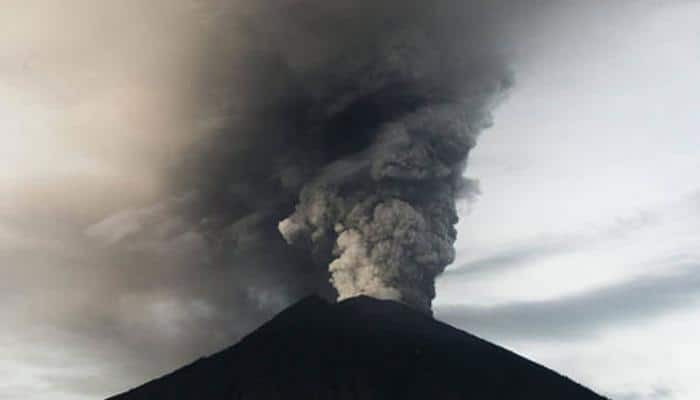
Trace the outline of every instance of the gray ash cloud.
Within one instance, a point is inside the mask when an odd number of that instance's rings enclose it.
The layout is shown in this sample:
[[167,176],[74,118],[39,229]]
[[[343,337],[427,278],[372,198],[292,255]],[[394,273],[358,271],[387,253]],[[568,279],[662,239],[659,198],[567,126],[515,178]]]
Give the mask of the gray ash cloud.
[[[18,1],[0,16],[0,25],[10,27],[0,38],[7,104],[27,133],[18,136],[19,156],[9,158],[8,180],[0,179],[0,246],[3,335],[14,344],[3,365],[22,376],[25,367],[39,372],[33,381],[19,380],[21,398],[81,390],[101,383],[105,396],[170,371],[173,367],[227,346],[297,299],[314,292],[336,299],[332,278],[345,297],[373,286],[425,310],[432,295],[431,279],[451,259],[455,196],[472,193],[474,185],[461,179],[461,170],[479,131],[489,125],[489,111],[511,83],[506,64],[531,60],[536,68],[554,68],[548,57],[564,47],[573,52],[584,42],[597,42],[618,28],[622,5],[526,0],[399,1],[395,0],[124,0],[119,2],[71,1]],[[75,369],[61,372],[60,382],[47,382],[53,365],[68,358]],[[277,226],[289,217],[299,228],[290,246]],[[67,373],[92,379],[81,389],[71,388]]]
[[[380,1],[327,2],[309,1],[264,2],[207,8],[209,17],[197,76],[194,82],[196,111],[201,133],[173,175],[174,191],[199,193],[199,202],[187,212],[209,238],[223,246],[224,252],[231,250],[228,228],[244,217],[279,221],[280,236],[309,255],[296,254],[299,268],[313,269],[318,282],[302,287],[325,291],[323,282],[330,280],[341,299],[361,294],[400,300],[428,311],[434,294],[434,280],[454,258],[456,197],[473,189],[471,183],[462,177],[468,155],[479,133],[491,124],[490,110],[511,84],[511,76],[502,54],[505,23],[523,9],[508,2],[460,1],[403,2],[384,0]],[[259,224],[267,233],[259,238],[275,243],[283,239],[266,224]]]

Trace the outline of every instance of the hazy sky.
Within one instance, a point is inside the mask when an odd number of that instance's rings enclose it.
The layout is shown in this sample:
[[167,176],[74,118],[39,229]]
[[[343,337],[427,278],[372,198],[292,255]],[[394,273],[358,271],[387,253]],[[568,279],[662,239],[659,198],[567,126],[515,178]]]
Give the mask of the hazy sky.
[[[435,306],[437,317],[521,353],[617,400],[700,399],[696,362],[700,355],[700,181],[700,113],[700,1],[641,1],[621,12],[601,7],[577,19],[554,20],[526,38],[513,67],[517,82],[508,99],[495,111],[495,126],[484,133],[472,154],[466,175],[480,179],[482,192],[475,204],[462,204],[457,261],[439,281]],[[115,7],[116,3],[75,0],[72,17],[54,18],[65,13],[64,1],[11,1],[0,15],[0,377],[0,400],[94,399],[118,392],[224,346],[259,323],[259,318],[219,308],[193,281],[208,289],[227,274],[200,277],[189,266],[201,247],[196,236],[179,235],[148,269],[93,239],[102,232],[97,223],[112,215],[125,231],[107,231],[117,236],[141,229],[131,209],[156,220],[162,208],[157,201],[163,170],[193,128],[183,123],[186,83],[176,79],[192,66],[181,56],[197,45],[195,34],[176,19],[195,5],[185,0],[152,2],[154,10],[170,9],[169,23],[154,24],[137,0],[124,2],[130,7]],[[287,299],[251,286],[248,294],[264,309],[280,309]],[[144,132],[169,132],[167,149],[158,137]],[[152,245],[148,240],[140,241],[139,252]]]

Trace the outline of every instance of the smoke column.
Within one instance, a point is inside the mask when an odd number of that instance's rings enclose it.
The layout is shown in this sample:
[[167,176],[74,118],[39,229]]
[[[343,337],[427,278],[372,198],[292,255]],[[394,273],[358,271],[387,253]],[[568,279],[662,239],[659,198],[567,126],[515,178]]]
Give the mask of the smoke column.
[[[503,56],[503,39],[513,15],[522,15],[526,6],[497,1],[322,1],[246,2],[202,6],[208,19],[193,85],[196,96],[193,102],[200,129],[196,144],[190,147],[172,177],[174,192],[197,192],[197,200],[189,212],[206,236],[226,247],[231,247],[229,227],[244,218],[258,220],[267,240],[279,247],[280,235],[307,259],[303,280],[331,281],[339,300],[362,294],[401,301],[428,312],[435,293],[434,280],[454,258],[456,198],[473,192],[475,185],[461,176],[479,133],[491,124],[490,111],[511,85],[511,77]],[[278,232],[271,232],[269,222],[279,221]]]
[[[0,335],[18,346],[0,364],[13,368],[30,354],[66,353],[78,369],[56,381],[52,370],[17,393],[41,391],[49,399],[58,391],[76,391],[76,376],[88,377],[88,388],[137,385],[146,376],[159,376],[192,359],[228,346],[293,302],[314,292],[332,300],[362,293],[404,301],[427,312],[433,294],[433,280],[453,257],[455,198],[473,192],[475,186],[462,179],[462,169],[478,135],[489,123],[489,113],[510,85],[508,66],[528,72],[578,48],[589,50],[600,39],[616,39],[620,21],[630,19],[629,9],[652,1],[588,2],[517,0],[3,0],[0,21],[0,257],[3,326]],[[42,372],[43,358],[30,357],[26,367]],[[553,85],[566,77],[552,74]]]

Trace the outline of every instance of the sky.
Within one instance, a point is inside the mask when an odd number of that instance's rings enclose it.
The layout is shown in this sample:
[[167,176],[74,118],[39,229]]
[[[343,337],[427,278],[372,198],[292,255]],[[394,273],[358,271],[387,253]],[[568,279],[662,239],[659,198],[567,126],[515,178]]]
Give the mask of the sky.
[[[700,3],[693,1],[643,1],[621,14],[601,9],[578,22],[569,18],[535,31],[524,40],[513,66],[516,84],[494,114],[494,126],[483,134],[471,155],[466,175],[480,181],[480,194],[474,202],[461,201],[456,260],[438,282],[435,317],[518,352],[617,400],[688,400],[700,397],[694,363],[700,356],[700,251],[697,244],[700,240],[700,115],[694,107],[700,103]],[[189,127],[179,117],[189,105],[183,96],[187,84],[176,78],[192,66],[180,55],[198,44],[184,24],[149,24],[150,20],[132,9],[76,0],[76,28],[50,16],[62,13],[61,1],[12,2],[0,18],[0,227],[0,393],[0,400],[94,399],[118,392],[228,345],[263,321],[241,309],[222,309],[218,284],[234,278],[265,316],[287,304],[288,296],[259,288],[260,279],[217,272],[198,273],[189,267],[202,258],[201,238],[183,233],[164,246],[149,240],[179,230],[158,199],[170,155],[184,145]],[[140,254],[134,257],[104,244],[140,230],[145,217],[155,232],[123,245]],[[174,20],[192,1],[169,2]],[[145,132],[166,132],[171,139],[165,146]],[[96,14],[108,16],[114,27],[91,23]],[[116,29],[127,20],[132,28],[126,31]],[[92,37],[101,38],[97,53]],[[187,199],[171,199],[175,207]],[[132,64],[119,58],[129,53]]]
[[470,160],[467,175],[480,178],[481,194],[476,202],[466,206],[459,228],[457,260],[438,282],[436,316],[539,361],[616,399],[694,399],[700,397],[700,386],[695,379],[699,355],[700,311],[700,162],[700,117],[693,109],[700,99],[700,2],[687,2],[661,6],[629,24],[606,28],[605,40],[548,49],[547,65],[525,61],[519,66],[517,84],[508,100],[495,111],[495,126],[483,135]]

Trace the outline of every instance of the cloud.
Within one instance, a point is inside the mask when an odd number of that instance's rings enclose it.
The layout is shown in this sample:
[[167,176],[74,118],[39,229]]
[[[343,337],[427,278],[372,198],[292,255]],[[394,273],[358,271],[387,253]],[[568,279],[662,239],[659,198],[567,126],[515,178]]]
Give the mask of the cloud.
[[498,253],[452,266],[445,273],[443,278],[447,279],[465,276],[480,276],[501,273],[517,268],[525,266],[542,259],[581,250],[588,249],[607,242],[623,238],[631,234],[659,225],[662,221],[662,210],[656,209],[652,210],[644,210],[637,213],[615,219],[607,225],[600,228],[574,233],[541,236],[498,252]]
[[[178,201],[174,200],[139,208],[133,208],[86,227],[80,219],[71,218],[72,209],[58,208],[53,215],[41,219],[22,210],[3,210],[2,236],[6,239],[0,247],[0,298],[1,302],[0,351],[3,355],[0,368],[32,374],[29,380],[15,379],[7,392],[19,393],[14,398],[42,397],[44,393],[76,391],[71,398],[98,390],[95,385],[81,386],[86,381],[76,377],[97,375],[103,383],[101,397],[117,392],[169,371],[177,366],[230,345],[305,292],[285,276],[296,262],[294,257],[284,257],[286,246],[280,238],[277,244],[267,241],[266,252],[255,246],[257,235],[266,235],[261,218],[253,216],[233,227],[218,250],[208,247],[203,251],[205,241],[196,226],[179,223],[181,217],[170,212]],[[73,367],[65,369],[66,359]]]
[[660,386],[656,386],[649,392],[631,392],[615,394],[610,395],[611,398],[617,400],[664,400],[671,399],[675,397],[674,391],[667,387]]
[[667,268],[671,272],[661,275],[649,275],[581,293],[544,301],[518,302],[486,307],[466,306],[442,306],[437,308],[436,313],[437,318],[477,334],[496,339],[510,338],[532,340],[559,340],[586,337],[593,335],[597,332],[639,320],[652,318],[693,305],[700,299],[700,263],[683,263]]

